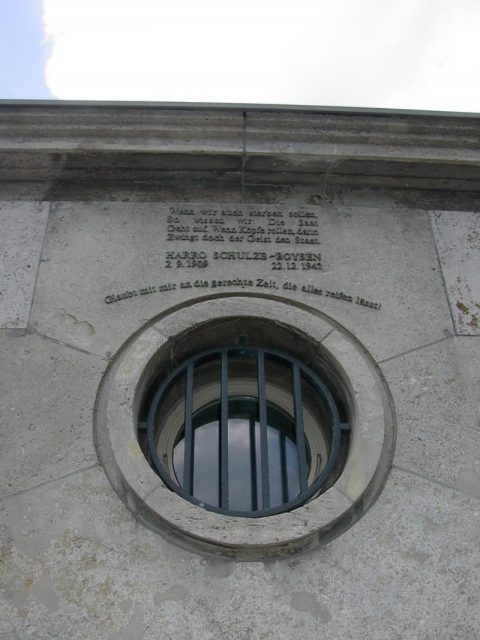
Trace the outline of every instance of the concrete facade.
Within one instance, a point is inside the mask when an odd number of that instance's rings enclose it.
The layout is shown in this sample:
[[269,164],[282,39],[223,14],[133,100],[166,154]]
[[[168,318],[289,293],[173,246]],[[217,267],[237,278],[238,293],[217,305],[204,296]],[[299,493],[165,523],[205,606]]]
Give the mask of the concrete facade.
[[[234,109],[0,105],[0,350],[2,354],[0,414],[0,638],[213,639],[231,637],[260,640],[298,637],[442,640],[480,638],[480,212],[480,118],[410,114],[341,113]],[[317,313],[352,336],[368,354],[392,396],[397,423],[396,446],[390,474],[377,500],[367,511],[354,495],[352,504],[361,517],[338,537],[309,552],[262,561],[235,561],[183,547],[172,538],[149,529],[124,506],[99,463],[92,433],[97,392],[108,366],[131,337],[173,309],[204,301],[215,318],[224,298],[245,296],[285,306],[285,323],[301,323],[299,309]],[[164,338],[179,329],[165,323]]]

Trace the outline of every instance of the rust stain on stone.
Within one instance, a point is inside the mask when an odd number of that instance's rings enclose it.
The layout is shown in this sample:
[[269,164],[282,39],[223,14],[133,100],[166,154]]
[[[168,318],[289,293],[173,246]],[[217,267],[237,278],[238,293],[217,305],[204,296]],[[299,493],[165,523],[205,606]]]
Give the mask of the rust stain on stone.
[[467,322],[467,325],[471,326],[472,328],[476,329],[478,328],[480,323],[479,322],[478,316],[476,314],[472,314],[472,318],[471,318],[470,322]]
[[462,302],[457,302],[456,304],[457,308],[465,314],[468,314],[469,310],[467,306]]

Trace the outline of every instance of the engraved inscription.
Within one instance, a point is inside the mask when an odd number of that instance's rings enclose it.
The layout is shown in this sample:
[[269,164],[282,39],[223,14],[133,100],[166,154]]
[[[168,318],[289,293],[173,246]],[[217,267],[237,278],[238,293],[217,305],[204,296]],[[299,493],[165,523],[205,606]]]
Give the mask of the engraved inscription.
[[[305,207],[294,209],[248,205],[228,206],[172,205],[163,219],[164,231],[162,238],[166,245],[162,255],[167,281],[140,288],[108,293],[103,300],[107,304],[170,292],[209,290],[215,293],[228,289],[241,290],[259,290],[273,294],[292,294],[325,299],[343,305],[352,305],[379,312],[382,305],[361,295],[360,291],[346,291],[322,282],[325,271],[321,247],[319,212]],[[175,273],[179,278],[171,277]]]
[[274,260],[271,264],[272,270],[291,270],[314,271],[322,271],[322,258],[320,252],[308,252],[304,253],[294,252],[277,252],[269,257]]
[[303,285],[287,281],[282,284],[267,276],[262,277],[250,278],[235,277],[226,279],[206,279],[198,278],[194,280],[186,280],[178,282],[168,282],[133,290],[128,290],[121,293],[112,293],[104,297],[105,304],[110,304],[147,295],[187,289],[211,289],[236,288],[240,289],[255,288],[266,290],[297,292],[316,296],[320,296],[343,302],[352,303],[377,311],[383,307],[381,303],[371,301],[359,296],[336,290],[325,290],[309,284]]
[[320,245],[320,240],[318,214],[314,211],[300,210],[286,211],[246,207],[238,208],[220,207],[208,207],[197,210],[191,207],[171,206],[166,221],[166,242],[186,242],[190,243],[207,242],[234,244],[310,245]]
[[[320,240],[318,212],[300,209],[288,211],[247,207],[198,208],[171,206],[166,221],[166,242],[195,244],[199,243],[205,245],[202,251],[188,249],[172,251],[165,251],[164,267],[170,269],[203,269],[222,261],[261,261],[268,262],[270,269],[278,271],[323,271],[322,256],[319,250]],[[225,250],[219,249],[212,251],[207,250],[209,243],[225,244]],[[259,245],[265,250],[257,250],[251,245]]]
[[209,263],[207,257],[207,253],[204,251],[167,251],[164,266],[166,268],[192,268],[199,269],[207,267]]

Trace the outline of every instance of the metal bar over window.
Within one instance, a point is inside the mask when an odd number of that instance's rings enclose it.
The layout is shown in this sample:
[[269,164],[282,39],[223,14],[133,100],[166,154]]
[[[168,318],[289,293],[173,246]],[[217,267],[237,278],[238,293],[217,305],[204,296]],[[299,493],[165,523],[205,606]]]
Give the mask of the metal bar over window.
[[249,421],[249,435],[250,457],[250,467],[251,489],[251,507],[252,511],[256,511],[258,507],[257,473],[256,446],[255,417],[251,417]]
[[294,403],[295,425],[296,440],[298,461],[300,488],[301,492],[305,491],[307,487],[308,476],[303,419],[302,396],[300,371],[298,365],[294,362],[293,369]]
[[185,431],[184,458],[183,481],[183,488],[189,495],[193,495],[193,480],[194,458],[194,435],[192,425],[193,395],[193,384],[194,364],[190,363],[187,368],[186,379],[185,414]]
[[267,413],[265,389],[265,363],[264,352],[259,350],[257,355],[258,369],[258,385],[259,407],[260,431],[260,451],[262,482],[262,509],[268,509],[270,505],[269,470],[268,455]]
[[[148,406],[145,437],[144,420],[140,419],[138,429],[140,443],[145,439],[146,453],[151,465],[169,488],[193,503],[213,511],[238,516],[257,517],[276,514],[301,505],[320,492],[335,468],[341,449],[349,435],[350,423],[340,421],[339,409],[327,385],[317,373],[290,355],[267,347],[239,349],[238,344],[206,350],[189,358],[170,372],[157,388]],[[159,447],[159,437],[162,421],[162,401],[176,385],[179,392],[185,393],[184,402],[183,447],[183,482],[172,476],[171,469],[173,453]],[[209,502],[201,498],[200,481],[195,495],[194,480],[209,461],[200,463],[199,451],[195,457],[196,439],[198,447],[200,432],[195,438],[195,429],[217,422],[217,445],[210,451],[218,465],[218,472],[213,475],[213,497]],[[304,432],[303,394],[315,392],[328,416],[328,425],[317,427],[330,440],[330,448],[323,464],[313,462],[319,454]],[[220,359],[220,394],[217,390],[213,400],[197,408],[193,416],[194,395],[205,386],[205,364],[212,363],[211,372],[217,372]],[[241,446],[244,471],[250,476],[244,488],[250,495],[250,505],[245,510],[244,491],[238,508],[238,484],[229,483],[229,472],[237,446]],[[273,376],[280,372],[285,382],[284,396],[293,400],[293,413],[277,403],[273,390],[267,399],[266,358],[271,366],[267,372]],[[256,370],[244,379],[256,385],[258,394],[242,391],[236,396],[235,391],[238,375],[230,380],[231,372],[248,369],[250,362],[241,360],[245,355],[249,360],[256,355]],[[279,485],[281,503],[271,507],[270,484],[277,481],[276,460],[269,459],[269,435],[278,438],[280,470]],[[248,421],[247,441],[239,444],[232,434],[237,425],[236,420]],[[290,473],[298,466],[299,488]],[[288,385],[288,371],[292,371],[292,386]],[[179,446],[181,434],[179,430],[175,446]],[[310,464],[314,473],[309,484]],[[297,466],[291,455],[296,450]],[[247,458],[243,457],[246,446]],[[270,454],[277,450],[271,447]]]
[[282,499],[283,503],[288,502],[289,497],[288,485],[287,464],[286,443],[286,439],[285,435],[282,431],[280,434],[280,444],[279,448],[281,477]]
[[219,500],[221,508],[228,509],[229,496],[228,479],[228,384],[228,351],[224,350],[221,354],[221,399],[220,422],[219,445],[220,456],[219,473]]

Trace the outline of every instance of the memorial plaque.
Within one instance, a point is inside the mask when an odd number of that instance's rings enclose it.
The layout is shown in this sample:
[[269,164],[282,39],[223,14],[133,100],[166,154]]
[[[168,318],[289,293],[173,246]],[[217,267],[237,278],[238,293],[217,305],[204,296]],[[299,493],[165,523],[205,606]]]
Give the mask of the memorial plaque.
[[114,292],[105,296],[105,303],[110,304],[133,298],[164,293],[180,289],[214,290],[218,292],[225,289],[256,290],[272,292],[295,292],[358,305],[378,312],[381,308],[381,302],[367,299],[360,290],[342,291],[331,285],[321,287],[318,274],[323,271],[322,253],[321,248],[320,212],[307,208],[291,209],[248,206],[230,207],[169,206],[168,215],[163,217],[162,237],[164,244],[162,267],[169,276],[168,280],[154,285],[145,283],[142,287],[121,292]]
[[433,229],[452,315],[457,335],[480,335],[480,212],[436,211],[431,213]]
[[[134,331],[173,306],[197,299],[239,294],[282,300],[318,309],[353,333],[382,360],[452,332],[451,319],[436,258],[429,220],[397,210],[357,207],[152,203],[59,203],[51,212],[44,256],[39,275],[31,324],[37,331],[98,354],[114,353]],[[411,263],[417,266],[412,280]]]

